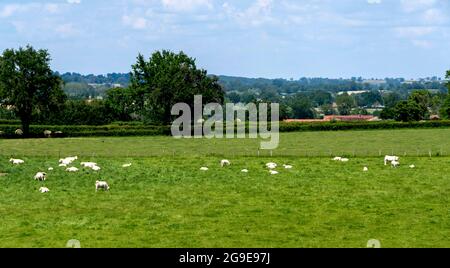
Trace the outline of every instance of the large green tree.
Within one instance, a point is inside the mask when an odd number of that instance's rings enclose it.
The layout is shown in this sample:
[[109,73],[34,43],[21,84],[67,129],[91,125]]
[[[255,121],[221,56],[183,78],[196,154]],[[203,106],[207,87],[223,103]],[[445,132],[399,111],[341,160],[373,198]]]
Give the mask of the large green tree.
[[414,121],[418,121],[423,119],[423,110],[421,106],[417,103],[413,101],[409,100],[407,101],[400,101],[393,109],[393,115],[395,120],[400,121],[407,122]]
[[7,105],[11,105],[22,123],[23,132],[25,136],[29,136],[29,128],[34,116],[39,117],[44,117],[60,108],[64,103],[66,97],[62,89],[62,80],[51,70],[50,65],[51,58],[47,50],[36,50],[30,46],[16,50],[12,49],[6,49],[0,57],[0,101]]
[[293,98],[289,100],[288,105],[291,107],[292,111],[292,115],[297,119],[314,119],[315,117],[315,112],[313,108],[312,102],[310,100],[306,95],[302,94],[298,94],[293,97]]
[[137,58],[136,64],[132,66],[131,81],[131,88],[135,105],[144,118],[153,123],[167,124],[171,123],[172,119],[171,110],[174,104],[182,102],[188,104],[192,107],[194,103],[194,95],[202,95],[204,103],[214,102],[219,103],[224,103],[224,92],[216,77],[207,76],[207,71],[196,68],[195,60],[182,52],[176,53],[164,50],[153,53],[151,57],[147,61],[141,53]]
[[118,120],[123,121],[128,121],[132,119],[132,114],[136,112],[136,106],[135,108],[132,92],[130,88],[113,88],[107,91],[106,106],[110,112],[112,117]]
[[345,93],[336,97],[336,102],[338,109],[340,115],[350,115],[352,110],[352,109],[356,107],[356,103],[355,98],[347,93]]
[[410,101],[416,103],[421,110],[421,119],[425,119],[427,116],[429,112],[428,108],[431,106],[431,99],[432,99],[430,91],[426,90],[417,90],[412,92],[408,99]]

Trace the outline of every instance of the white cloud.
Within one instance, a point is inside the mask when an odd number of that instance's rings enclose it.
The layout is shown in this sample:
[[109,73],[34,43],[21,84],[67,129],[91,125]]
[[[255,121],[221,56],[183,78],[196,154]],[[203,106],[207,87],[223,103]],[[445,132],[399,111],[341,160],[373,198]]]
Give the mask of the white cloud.
[[424,9],[429,8],[435,5],[438,2],[435,0],[401,0],[401,4],[403,8],[404,11],[408,12],[412,12],[424,10]]
[[433,33],[437,30],[435,29],[437,28],[433,27],[417,26],[414,26],[410,27],[398,27],[393,30],[397,33],[399,37],[409,38],[413,38],[422,37]]
[[163,6],[168,9],[170,10],[177,11],[192,11],[196,9],[201,8],[213,9],[213,5],[211,1],[212,0],[161,0]]
[[367,3],[372,5],[377,4],[381,4],[382,2],[382,0],[367,0]]
[[148,24],[149,24],[146,18],[142,17],[138,17],[125,15],[122,17],[122,21],[124,25],[132,27],[134,29],[141,30],[147,28]]
[[81,4],[82,1],[80,0],[67,0],[67,3],[70,4]]
[[24,12],[32,9],[35,5],[33,4],[8,4],[3,7],[0,12],[0,16],[1,18],[5,18],[13,16],[20,12]]
[[430,24],[442,24],[448,21],[447,15],[442,12],[441,10],[434,8],[426,10],[423,14],[422,17],[425,23]]
[[226,14],[240,24],[246,26],[259,26],[263,24],[276,21],[271,14],[273,7],[273,0],[257,0],[250,6],[244,10],[239,10],[234,7],[227,2],[225,2],[222,6]]
[[66,37],[74,35],[77,32],[72,24],[68,23],[67,24],[63,24],[56,26],[55,31],[57,33],[62,37]]
[[58,4],[50,3],[49,4],[45,4],[44,8],[47,12],[55,14],[56,13],[58,13],[60,8]]
[[417,47],[423,48],[425,49],[429,49],[433,47],[433,43],[429,41],[425,40],[412,40],[412,44]]

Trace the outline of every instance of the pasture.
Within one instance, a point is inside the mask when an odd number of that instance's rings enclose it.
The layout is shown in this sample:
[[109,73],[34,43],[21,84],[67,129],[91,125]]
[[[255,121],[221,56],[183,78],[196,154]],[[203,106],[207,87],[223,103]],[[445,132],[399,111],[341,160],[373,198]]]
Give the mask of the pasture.
[[[279,150],[257,154],[259,142],[254,140],[175,140],[169,137],[0,140],[0,247],[65,247],[67,240],[78,239],[83,247],[330,247],[365,247],[369,239],[379,239],[383,247],[450,247],[450,158],[446,156],[450,151],[450,129],[398,130],[291,133],[282,134]],[[73,165],[79,167],[81,161],[95,161],[103,169],[98,172],[82,168],[79,173],[68,173],[58,166],[58,158],[77,154],[81,158]],[[385,167],[379,154],[389,154],[393,152],[401,156],[401,166],[396,169]],[[111,187],[109,192],[95,192],[95,180],[107,180]],[[279,163],[279,175],[270,175],[265,165],[268,161]],[[39,171],[45,171],[51,166],[46,182],[33,181],[33,176]],[[330,155],[345,155],[350,157],[350,163],[331,162]],[[7,161],[12,156],[26,160],[24,165],[14,166]],[[233,162],[230,167],[220,168],[220,161],[223,157]],[[43,186],[49,187],[50,193],[42,194],[37,190]],[[285,170],[281,164],[294,165],[293,170]],[[130,168],[122,168],[124,163],[133,163]],[[209,171],[200,171],[200,167],[209,167]],[[369,167],[369,172],[362,172],[365,166]],[[250,173],[240,173],[245,167]],[[408,168],[413,163],[416,169]]]

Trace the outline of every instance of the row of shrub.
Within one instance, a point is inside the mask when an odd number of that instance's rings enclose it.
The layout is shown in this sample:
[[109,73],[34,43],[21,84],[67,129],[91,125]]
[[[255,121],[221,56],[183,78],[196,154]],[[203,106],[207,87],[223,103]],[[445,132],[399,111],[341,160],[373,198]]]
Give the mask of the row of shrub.
[[14,120],[0,119],[0,125],[20,125],[21,122],[18,120]]
[[[119,124],[100,126],[56,126],[34,125],[30,127],[30,136],[35,138],[44,137],[44,131],[49,130],[53,132],[63,132],[61,133],[52,137],[72,137],[117,136],[151,136],[170,135],[171,131],[170,126],[162,126],[135,124],[128,124],[123,123]],[[284,122],[280,123],[280,132],[324,131],[362,130],[389,129],[403,129],[407,128],[411,129],[426,128],[450,128],[450,121],[437,121],[415,122],[404,123],[400,122],[383,121],[381,122],[331,122],[309,123],[288,123]],[[18,138],[15,132],[20,126],[19,124],[9,125],[4,125],[0,124],[0,137],[5,138]]]
[[280,124],[280,132],[287,132],[310,131],[331,131],[354,130],[365,130],[388,129],[403,129],[432,128],[446,128],[450,127],[450,120],[443,121],[432,121],[410,122],[383,121],[377,122],[329,122],[307,123],[288,123],[284,122]]
[[[170,135],[170,127],[162,126],[130,126],[126,125],[122,126],[117,125],[95,126],[54,126],[32,125],[30,128],[30,132],[29,136],[33,138],[39,138],[46,137],[44,134],[45,131],[51,131],[52,133],[51,137],[90,137],[113,136],[151,136]],[[0,125],[0,138],[18,138],[19,136],[14,132],[21,127],[18,125]]]

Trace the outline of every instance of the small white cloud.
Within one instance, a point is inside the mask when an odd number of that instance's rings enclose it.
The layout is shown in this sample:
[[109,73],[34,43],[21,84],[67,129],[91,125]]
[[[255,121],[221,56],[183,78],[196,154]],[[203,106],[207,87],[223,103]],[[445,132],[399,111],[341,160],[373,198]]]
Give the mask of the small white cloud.
[[63,25],[59,25],[55,28],[55,32],[59,34],[60,36],[65,37],[70,36],[76,33],[76,31],[72,24],[61,24]]
[[407,12],[414,12],[426,9],[427,8],[429,8],[435,5],[437,1],[435,0],[401,0],[401,4],[404,11]]
[[177,11],[192,11],[199,8],[204,8],[213,9],[213,5],[211,1],[212,0],[161,0],[163,6],[168,9],[170,10]]
[[70,4],[81,4],[82,1],[80,0],[67,0],[67,3]]
[[429,41],[425,40],[412,40],[412,44],[417,47],[423,48],[425,49],[429,49],[433,47],[433,43]]
[[125,15],[122,17],[122,21],[124,25],[132,27],[134,29],[141,30],[147,28],[148,24],[148,22],[146,18],[142,17],[134,17],[126,15]]
[[367,0],[367,3],[373,5],[377,4],[381,4],[382,2],[382,0]]
[[437,29],[434,27],[416,26],[418,27],[414,26],[412,27],[398,27],[394,29],[397,34],[399,37],[410,38],[415,38],[420,37],[434,33]]
[[59,9],[59,5],[57,4],[52,3],[50,4],[46,4],[44,7],[45,10],[50,13],[58,13]]
[[424,12],[422,16],[423,19],[425,23],[430,24],[443,24],[447,22],[449,20],[448,19],[447,15],[442,12],[441,10],[434,8],[433,9],[429,9]]
[[35,5],[33,4],[7,4],[9,5],[5,5],[0,11],[0,18],[5,18],[13,16],[20,12],[24,12],[32,9]]

